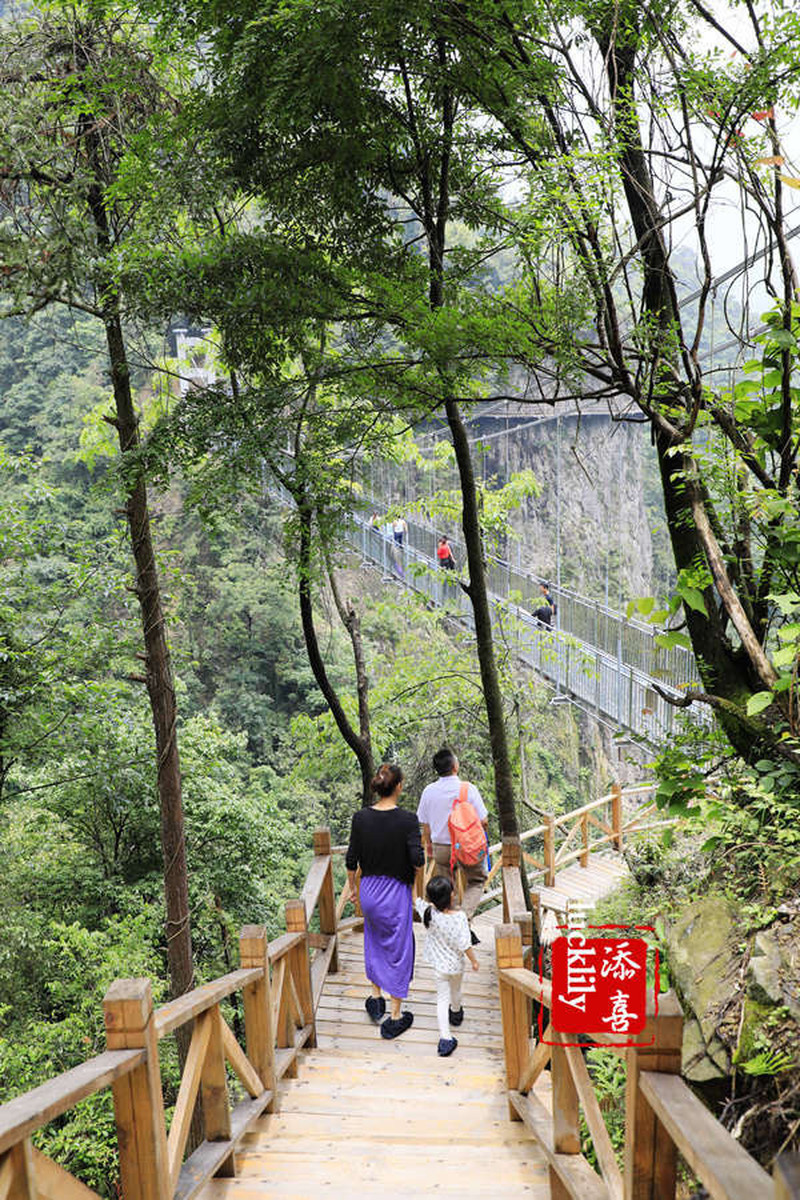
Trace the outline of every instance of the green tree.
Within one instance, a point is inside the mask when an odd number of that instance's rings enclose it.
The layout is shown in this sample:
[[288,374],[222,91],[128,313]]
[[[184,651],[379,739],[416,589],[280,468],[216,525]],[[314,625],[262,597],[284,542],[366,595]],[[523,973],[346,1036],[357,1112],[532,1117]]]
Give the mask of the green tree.
[[140,436],[123,325],[123,300],[113,281],[112,262],[135,219],[136,199],[116,193],[122,162],[144,127],[156,121],[165,101],[162,57],[134,12],[72,8],[42,11],[28,21],[3,23],[2,169],[5,203],[0,224],[0,252],[7,291],[5,313],[37,311],[54,302],[91,315],[103,325],[113,393],[113,413],[106,418],[117,431],[120,450],[120,482],[130,534],[145,647],[146,677],[156,739],[170,977],[174,995],[192,987],[193,972],[175,693],[144,478],[138,458]]

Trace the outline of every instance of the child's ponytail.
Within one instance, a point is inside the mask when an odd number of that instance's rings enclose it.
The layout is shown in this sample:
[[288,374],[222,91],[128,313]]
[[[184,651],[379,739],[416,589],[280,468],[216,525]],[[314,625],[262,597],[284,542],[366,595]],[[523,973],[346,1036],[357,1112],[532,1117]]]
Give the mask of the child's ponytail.
[[423,922],[425,929],[429,928],[431,922],[432,912],[432,906],[428,905],[423,914]]

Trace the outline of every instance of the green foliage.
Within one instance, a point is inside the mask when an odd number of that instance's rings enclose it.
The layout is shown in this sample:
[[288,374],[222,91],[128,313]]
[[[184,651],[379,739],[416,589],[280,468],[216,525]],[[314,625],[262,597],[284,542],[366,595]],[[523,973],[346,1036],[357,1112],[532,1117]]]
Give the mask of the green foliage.
[[[588,1070],[612,1148],[621,1167],[625,1136],[625,1094],[627,1071],[624,1058],[608,1050],[600,1049],[588,1049],[585,1055]],[[581,1111],[580,1117],[581,1133],[581,1151],[598,1171],[599,1164],[586,1121]]]

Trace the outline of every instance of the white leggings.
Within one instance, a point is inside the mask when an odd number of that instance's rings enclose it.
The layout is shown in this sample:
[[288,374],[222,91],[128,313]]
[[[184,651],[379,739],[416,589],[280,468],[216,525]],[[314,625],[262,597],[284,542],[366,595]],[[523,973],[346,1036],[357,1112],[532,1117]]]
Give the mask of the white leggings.
[[440,1038],[449,1039],[453,1036],[450,1031],[448,1008],[458,1011],[462,1005],[462,985],[463,973],[455,974],[444,974],[435,971],[437,994],[437,1015]]

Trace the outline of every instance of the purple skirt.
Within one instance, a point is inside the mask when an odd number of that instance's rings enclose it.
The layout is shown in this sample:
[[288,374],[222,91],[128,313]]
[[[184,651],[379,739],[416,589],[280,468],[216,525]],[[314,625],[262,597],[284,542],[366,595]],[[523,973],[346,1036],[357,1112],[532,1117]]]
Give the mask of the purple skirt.
[[364,942],[365,972],[369,980],[392,996],[403,998],[407,996],[414,966],[415,950],[411,886],[392,877],[382,876],[363,876],[360,883],[360,899],[364,920]]

